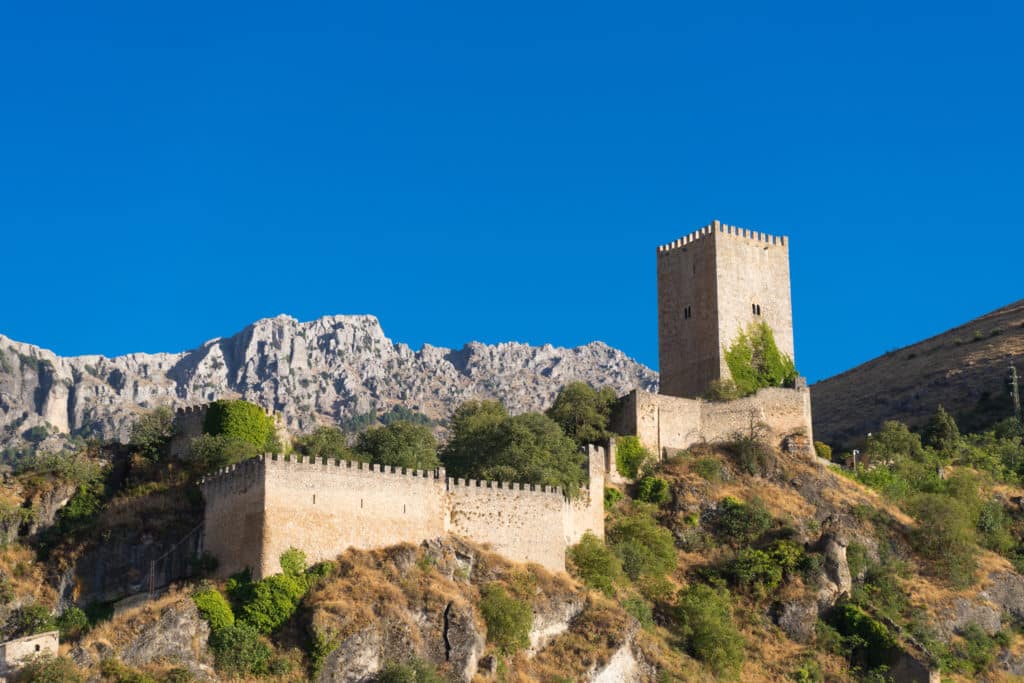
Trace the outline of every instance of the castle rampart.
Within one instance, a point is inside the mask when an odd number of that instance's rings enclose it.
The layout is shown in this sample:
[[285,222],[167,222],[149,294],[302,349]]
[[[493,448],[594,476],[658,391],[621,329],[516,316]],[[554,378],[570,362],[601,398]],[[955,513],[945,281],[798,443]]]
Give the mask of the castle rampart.
[[766,388],[749,397],[722,402],[682,398],[636,390],[621,398],[614,413],[612,428],[618,433],[636,435],[645,447],[662,457],[698,444],[730,441],[737,435],[748,435],[752,427],[768,430],[763,436],[774,444],[780,443],[784,437],[799,433],[812,440],[810,392],[805,385],[798,388]]
[[280,572],[279,557],[287,548],[298,547],[311,562],[332,559],[349,547],[369,549],[405,542],[416,543],[450,533],[487,545],[514,561],[535,562],[558,572],[564,569],[566,543],[576,542],[587,530],[604,537],[603,499],[605,448],[588,449],[589,486],[578,499],[568,500],[560,488],[519,483],[449,478],[443,468],[431,471],[411,470],[355,462],[266,455],[223,469],[200,482],[206,503],[205,548],[219,559],[218,573],[225,576],[250,566],[258,578]]

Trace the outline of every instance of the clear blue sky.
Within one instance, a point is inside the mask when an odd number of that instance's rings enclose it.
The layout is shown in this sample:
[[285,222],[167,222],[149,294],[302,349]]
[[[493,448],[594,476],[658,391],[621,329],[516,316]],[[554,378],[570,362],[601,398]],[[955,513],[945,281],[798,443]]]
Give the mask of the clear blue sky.
[[6,3],[0,11],[0,333],[66,354],[181,350],[282,312],[304,320],[335,313],[376,313],[392,340],[459,347],[469,340],[577,345],[599,338],[656,368],[655,248],[713,219],[790,236],[798,368],[816,380],[1022,297],[1023,224],[1020,207],[1024,185],[1024,17],[1019,3],[818,2],[803,3],[188,3]]

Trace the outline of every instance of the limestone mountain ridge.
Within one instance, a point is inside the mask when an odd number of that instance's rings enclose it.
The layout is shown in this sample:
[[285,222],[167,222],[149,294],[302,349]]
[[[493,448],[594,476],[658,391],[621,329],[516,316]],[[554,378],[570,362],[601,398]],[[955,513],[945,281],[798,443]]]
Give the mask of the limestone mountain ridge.
[[221,398],[241,397],[280,414],[291,432],[306,432],[321,423],[331,423],[400,405],[437,420],[446,419],[463,400],[500,398],[513,413],[544,409],[564,384],[574,380],[610,386],[623,393],[637,387],[649,390],[657,388],[657,373],[600,341],[573,348],[510,342],[489,345],[473,341],[456,350],[425,344],[419,351],[389,339],[373,315],[336,315],[305,322],[281,315],[256,321],[232,336],[212,339],[194,349],[178,353],[133,353],[109,358],[101,355],[60,356],[46,349],[0,336],[0,446],[19,443],[32,427],[45,427],[49,432],[125,440],[137,414],[161,405],[189,406]]

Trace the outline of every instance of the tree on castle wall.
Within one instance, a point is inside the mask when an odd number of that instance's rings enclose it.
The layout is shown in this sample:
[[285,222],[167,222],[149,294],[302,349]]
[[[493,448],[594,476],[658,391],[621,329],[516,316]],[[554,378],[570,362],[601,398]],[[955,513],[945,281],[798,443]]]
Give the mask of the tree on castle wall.
[[130,444],[137,449],[144,456],[152,460],[159,460],[163,458],[166,452],[166,448],[174,433],[174,412],[169,406],[161,406],[139,417],[132,426],[130,438]]
[[609,387],[602,387],[599,391],[584,382],[571,382],[562,388],[552,405],[545,414],[559,424],[566,435],[575,440],[577,444],[597,443],[605,440],[610,436],[608,425],[613,406],[617,399],[615,391]]
[[750,395],[762,388],[770,387],[793,386],[798,376],[792,358],[780,352],[777,345],[771,327],[766,323],[762,322],[753,324],[739,334],[730,347],[724,350],[725,359],[729,369],[733,383],[739,396]]
[[359,434],[355,449],[358,454],[367,458],[370,462],[409,469],[432,470],[441,465],[437,453],[437,442],[430,428],[424,425],[398,421],[383,427],[372,428]]
[[274,452],[280,451],[281,445],[276,438],[274,420],[257,405],[241,400],[218,400],[209,405],[203,427],[205,433],[214,436],[225,436],[241,440],[251,444],[258,449]]
[[539,412],[511,416],[499,401],[469,401],[459,406],[451,420],[452,437],[441,453],[441,458],[450,476],[545,485],[562,487],[568,497],[576,497],[587,476],[584,467],[586,458],[556,422]]
[[320,426],[312,432],[295,439],[294,448],[297,453],[315,458],[331,458],[337,460],[364,460],[365,458],[356,454],[349,448],[346,435],[340,428],[329,426]]

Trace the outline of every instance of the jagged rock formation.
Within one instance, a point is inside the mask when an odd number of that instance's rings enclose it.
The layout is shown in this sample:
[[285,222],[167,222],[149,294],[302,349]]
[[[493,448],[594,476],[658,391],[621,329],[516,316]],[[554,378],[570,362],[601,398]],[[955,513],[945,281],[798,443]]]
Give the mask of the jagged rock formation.
[[92,356],[60,357],[50,351],[0,336],[0,446],[15,441],[33,427],[48,424],[62,432],[125,440],[137,413],[161,405],[191,405],[225,397],[240,397],[281,413],[289,430],[300,433],[318,424],[367,413],[373,408],[382,413],[398,403],[436,419],[445,419],[458,404],[467,399],[500,398],[514,413],[545,408],[564,384],[575,379],[614,387],[620,394],[638,387],[652,391],[657,385],[657,374],[601,341],[570,349],[511,342],[493,345],[472,342],[457,350],[426,345],[418,351],[389,339],[374,316],[330,316],[303,323],[285,315],[258,321],[231,337],[210,340],[198,348],[181,353],[133,354],[111,358]]

